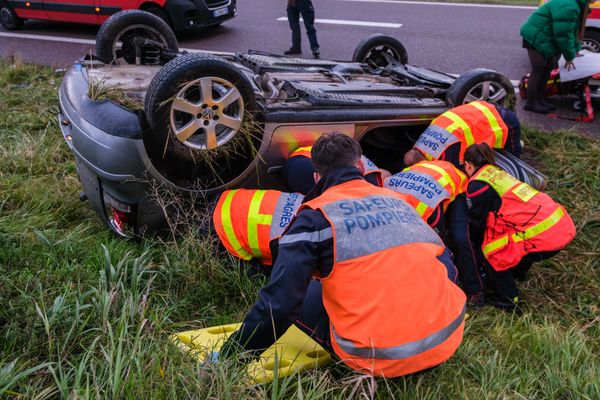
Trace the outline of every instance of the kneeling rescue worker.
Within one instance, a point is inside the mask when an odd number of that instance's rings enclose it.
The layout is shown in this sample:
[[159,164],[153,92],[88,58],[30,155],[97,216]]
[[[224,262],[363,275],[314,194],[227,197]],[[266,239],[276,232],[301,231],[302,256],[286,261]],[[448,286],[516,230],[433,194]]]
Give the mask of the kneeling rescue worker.
[[[358,167],[361,154],[360,144],[353,139],[338,132],[321,136],[315,143],[311,152],[316,169],[316,185],[279,241],[278,253],[269,282],[260,292],[256,303],[246,317],[241,328],[230,337],[222,349],[221,358],[231,355],[237,347],[255,354],[273,344],[293,323],[353,369],[378,376],[395,377],[426,369],[442,363],[454,354],[462,339],[464,325],[465,295],[447,276],[454,267],[439,237],[397,193],[367,183]],[[312,280],[317,275],[321,281]]]
[[260,190],[238,189],[236,190],[228,190],[222,193],[213,212],[213,226],[222,244],[231,255],[246,261],[256,259],[264,265],[271,265],[273,258],[269,243],[281,236],[300,206],[304,197],[297,193],[287,193],[274,190]]
[[468,178],[464,173],[447,161],[421,161],[388,178],[384,182],[384,187],[404,195],[407,202],[412,205],[421,216],[431,227],[436,228],[442,234],[448,231],[446,243],[454,254],[462,287],[468,297],[468,305],[475,307],[482,307],[484,302],[483,281],[479,274],[474,251],[469,236],[469,217],[465,192],[466,192]]
[[405,153],[404,158],[405,165],[409,166],[423,160],[442,160],[447,161],[458,167],[463,165],[465,149],[473,144],[485,143],[496,149],[504,149],[519,158],[522,150],[520,139],[521,135],[520,124],[515,113],[501,106],[482,101],[474,101],[467,104],[452,108],[434,119],[430,125],[420,136],[412,149]]
[[533,262],[549,258],[565,247],[575,236],[576,230],[573,222],[564,207],[556,203],[547,195],[518,180],[495,165],[494,153],[487,144],[469,146],[465,154],[465,169],[470,178],[467,190],[467,194],[470,204],[471,233],[475,246],[481,246],[481,252],[485,259],[488,275],[496,296],[492,304],[501,308],[512,309],[518,305],[518,292],[514,278],[524,278]]

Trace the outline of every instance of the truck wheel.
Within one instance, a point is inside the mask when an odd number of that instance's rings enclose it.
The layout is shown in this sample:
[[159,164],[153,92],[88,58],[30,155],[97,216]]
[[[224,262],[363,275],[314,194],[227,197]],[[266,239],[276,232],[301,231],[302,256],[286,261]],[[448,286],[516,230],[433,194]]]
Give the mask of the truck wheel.
[[373,34],[363,39],[357,46],[352,57],[352,61],[369,64],[374,67],[383,67],[389,64],[389,58],[404,64],[408,63],[408,57],[406,49],[400,41],[390,36],[379,34]]
[[190,170],[195,169],[197,177],[185,181],[205,191],[222,187],[240,175],[254,160],[261,142],[263,132],[257,121],[255,95],[252,85],[241,71],[221,57],[204,54],[191,54],[178,57],[165,65],[153,79],[146,94],[145,112],[151,131],[145,142],[159,150],[153,161],[160,171],[162,165],[188,163]]
[[463,74],[456,79],[450,87],[447,93],[447,101],[452,106],[457,106],[468,103],[472,101],[481,100],[500,105],[513,111],[516,103],[516,96],[514,88],[511,82],[504,76],[492,70],[484,69],[474,69]]
[[585,31],[584,37],[581,43],[582,48],[596,53],[600,52],[600,31],[591,30],[590,28]]
[[170,19],[166,12],[162,9],[158,7],[150,7],[145,10],[144,11],[148,12],[158,17],[166,23],[171,27],[172,25],[170,21]]
[[24,20],[17,16],[17,15],[13,8],[4,1],[0,1],[0,23],[5,29],[10,31],[17,30],[23,28]]
[[143,10],[125,10],[115,14],[102,24],[96,38],[96,56],[105,63],[120,64],[153,65],[161,65],[161,50],[170,50],[177,53],[179,47],[175,35],[167,23],[157,16]]

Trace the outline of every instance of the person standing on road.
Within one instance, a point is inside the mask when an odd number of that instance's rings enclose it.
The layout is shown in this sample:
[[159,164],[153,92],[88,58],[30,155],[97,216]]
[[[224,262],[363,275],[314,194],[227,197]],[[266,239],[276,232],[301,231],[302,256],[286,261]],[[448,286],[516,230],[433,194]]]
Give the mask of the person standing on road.
[[552,70],[556,67],[558,59],[562,53],[566,61],[564,67],[568,70],[575,68],[574,60],[581,48],[581,31],[585,24],[585,18],[587,14],[588,4],[595,0],[552,0],[538,8],[521,27],[520,33],[523,38],[523,47],[527,49],[532,68],[528,81],[527,94],[527,99],[524,109],[535,113],[546,114],[556,109],[551,103],[546,101],[544,97],[545,86]]
[[288,50],[284,51],[284,55],[298,55],[302,53],[301,44],[301,39],[300,16],[302,16],[313,56],[316,58],[320,58],[320,47],[317,40],[316,31],[314,27],[315,16],[313,4],[312,4],[311,0],[288,0],[287,9],[287,15],[291,31],[292,31],[292,45]]

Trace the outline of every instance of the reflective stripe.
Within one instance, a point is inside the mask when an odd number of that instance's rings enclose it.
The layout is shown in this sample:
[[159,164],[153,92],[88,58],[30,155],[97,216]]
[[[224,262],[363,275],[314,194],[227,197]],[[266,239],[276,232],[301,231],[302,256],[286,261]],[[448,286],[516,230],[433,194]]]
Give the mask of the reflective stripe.
[[422,339],[397,346],[385,348],[365,347],[357,347],[349,340],[340,337],[332,326],[333,335],[336,342],[344,352],[350,355],[367,359],[376,359],[397,360],[412,357],[432,349],[446,341],[460,326],[464,320],[466,305],[457,318],[444,328]]
[[306,241],[318,243],[333,238],[333,233],[331,227],[319,231],[299,233],[298,234],[286,235],[282,236],[279,241],[279,244],[288,244],[295,243],[301,241]]
[[564,215],[564,210],[559,207],[552,214],[542,221],[535,225],[529,228],[522,232],[518,232],[512,235],[513,242],[518,242],[530,239],[542,233],[550,228],[560,221],[560,220]]
[[420,214],[418,215],[423,216],[427,210],[428,209],[428,205],[422,202],[419,202],[415,209]]
[[227,240],[236,253],[238,253],[239,257],[245,260],[249,260],[253,258],[252,254],[245,250],[239,242],[236,236],[234,231],[233,226],[231,219],[231,204],[234,196],[239,190],[230,190],[227,194],[222,207],[221,212],[221,218],[223,227]]
[[502,142],[503,136],[503,131],[500,126],[498,121],[489,108],[479,102],[475,101],[468,104],[473,106],[482,112],[488,121],[490,126],[494,133],[495,137],[495,141],[494,148],[500,149],[504,147]]
[[507,245],[508,245],[508,236],[504,236],[499,239],[496,240],[487,244],[483,247],[483,252],[486,256],[490,253],[494,251]]
[[[552,214],[542,221],[535,225],[523,231],[512,234],[511,239],[516,243],[521,241],[528,240],[544,232],[559,222],[564,215],[564,210],[559,207]],[[504,236],[494,241],[489,243],[483,247],[483,252],[485,256],[509,244],[509,236]]]
[[454,123],[446,128],[449,132],[454,132],[455,129],[459,127],[463,130],[464,135],[466,143],[466,147],[465,148],[473,144],[474,144],[474,139],[472,134],[471,129],[467,123],[458,115],[451,111],[448,111],[443,114],[443,116],[449,118]]
[[451,185],[452,190],[451,199],[453,200],[457,193],[455,185],[453,180],[448,173],[444,169],[439,167],[436,165],[426,163],[418,164],[418,165],[425,168],[431,169],[441,174],[443,176],[437,181],[443,186]]
[[258,230],[258,225],[271,225],[272,221],[272,215],[260,214],[260,206],[265,195],[266,191],[262,190],[257,190],[253,196],[250,205],[248,215],[248,240],[250,248],[255,257],[262,259],[263,255],[259,245]]

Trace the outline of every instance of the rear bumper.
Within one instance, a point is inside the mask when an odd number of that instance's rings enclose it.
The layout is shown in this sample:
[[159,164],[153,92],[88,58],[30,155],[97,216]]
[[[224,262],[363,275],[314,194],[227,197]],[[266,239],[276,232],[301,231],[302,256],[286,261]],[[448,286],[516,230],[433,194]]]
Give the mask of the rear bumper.
[[209,5],[203,0],[168,0],[164,7],[171,20],[174,30],[180,31],[213,26],[219,24],[236,16],[237,14],[236,0],[225,0]]

